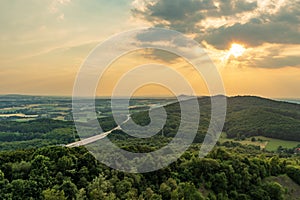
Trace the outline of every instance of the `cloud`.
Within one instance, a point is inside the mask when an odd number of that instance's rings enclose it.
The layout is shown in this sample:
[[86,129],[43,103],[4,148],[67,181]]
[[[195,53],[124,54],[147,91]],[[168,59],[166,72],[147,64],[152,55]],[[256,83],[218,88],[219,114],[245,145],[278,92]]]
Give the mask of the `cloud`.
[[62,5],[65,5],[71,2],[71,0],[52,0],[52,2],[50,4],[49,9],[51,13],[57,13],[59,11],[59,7]]
[[203,58],[203,63],[207,61],[206,53],[201,47],[201,45],[193,40],[181,34],[180,32],[157,28],[155,29],[150,28],[144,31],[139,32],[132,37],[134,37],[132,43],[141,48],[147,48],[147,51],[145,51],[144,56],[146,58],[151,58],[154,60],[167,63],[176,63],[183,58],[181,56],[191,59],[199,60]]
[[251,53],[253,59],[244,59],[245,65],[246,66],[252,66],[262,68],[272,68],[293,67],[300,67],[300,58],[298,55],[300,50],[300,46],[296,44],[291,45],[277,44],[279,45],[266,44],[264,46],[263,44],[258,52],[256,48],[252,49],[254,52]]
[[205,40],[209,43],[220,49],[228,48],[228,45],[234,41],[237,42],[241,42],[250,46],[258,46],[264,43],[280,43],[291,44],[295,43],[300,44],[300,36],[298,28],[295,24],[290,24],[283,21],[281,22],[276,21],[262,22],[259,20],[253,19],[253,20],[245,24],[238,23],[228,27],[227,26],[223,26],[217,29],[212,30],[204,36],[200,36],[198,37]]
[[[218,6],[218,10],[216,13],[217,16],[228,16],[244,12],[249,11],[251,11],[257,8],[257,2],[249,2],[242,0],[221,0],[219,1],[215,1]],[[211,13],[209,14],[213,15],[215,14]]]
[[202,11],[208,11],[206,10],[216,9],[216,8],[212,1],[206,0],[172,0],[150,1],[146,1],[148,0],[142,2],[140,1],[134,3],[135,8],[131,9],[134,16],[143,18],[147,21],[153,22],[157,26],[166,26],[173,29],[184,32],[194,32],[197,28],[196,24],[200,19],[204,18]]
[[[268,43],[262,45],[258,48],[250,48],[246,50],[243,56],[236,58],[232,56],[228,57],[228,60],[221,60],[225,66],[232,66],[242,68],[248,67],[253,68],[262,68],[273,69],[291,67],[300,67],[300,58],[298,55],[300,50],[300,46],[296,44],[292,45],[278,44],[272,44]],[[224,54],[214,56],[213,59],[217,62],[221,61],[219,59],[222,55],[222,58],[226,57],[228,51],[220,51]],[[206,48],[211,48],[210,46]]]
[[300,67],[300,60],[299,56],[286,56],[288,57],[275,58],[273,57],[268,59],[264,59],[259,61],[255,61],[256,66],[262,68],[274,68],[291,67]]
[[[300,22],[300,1],[290,1],[283,6],[278,12],[272,13],[272,4],[268,5],[270,13],[266,11],[260,13],[261,9],[256,2],[249,2],[245,0],[216,0],[212,1],[204,0],[171,0],[149,1],[143,1],[139,0],[139,7],[135,7],[132,12],[136,17],[140,17],[147,21],[151,22],[156,26],[169,28],[186,33],[196,33],[199,40],[206,40],[218,48],[223,49],[227,47],[228,43],[235,39],[246,43],[250,46],[258,46],[265,42],[274,43],[300,43],[300,36],[298,26]],[[251,11],[260,14],[247,20],[240,19],[234,23],[229,20],[219,27],[209,27],[204,29],[200,24],[207,19],[216,18],[224,18],[237,17],[244,13],[245,15]]]
[[[150,0],[135,0],[140,3],[131,10],[134,16],[147,21],[151,23],[155,26],[169,28],[188,34],[193,34],[195,39],[199,42],[205,41],[218,50],[227,50],[232,42],[239,42],[245,44],[247,48],[251,47],[255,48],[265,44],[300,44],[300,31],[299,27],[300,21],[300,0],[280,0],[276,1],[272,0],[255,1],[247,0],[162,0],[158,1]],[[281,56],[280,53],[276,58],[270,57],[265,60],[272,59],[272,65],[268,67],[293,66],[297,66],[298,58],[291,56]],[[263,62],[258,66],[266,66]]]
[[59,21],[63,21],[65,18],[65,17],[63,13],[61,14],[57,17],[58,22]]
[[208,0],[162,0],[158,1],[150,0],[135,0],[132,4],[134,8],[132,10],[133,15],[141,18],[152,23],[157,26],[167,27],[179,31],[193,33],[201,30],[201,26],[199,26],[199,23],[209,17],[216,17],[233,15],[244,12],[253,10],[258,7],[256,2],[251,2],[236,0],[214,0],[216,1]]
[[224,25],[218,28],[210,30],[205,36],[198,36],[220,49],[227,47],[228,44],[233,41],[239,41],[244,43],[250,46],[258,46],[264,43],[296,44],[300,44],[300,33],[299,29],[300,17],[300,2],[295,1],[294,3],[287,5],[281,9],[276,13],[272,14],[268,14],[262,13],[258,18],[252,18],[249,22],[245,23],[237,23],[231,26]]

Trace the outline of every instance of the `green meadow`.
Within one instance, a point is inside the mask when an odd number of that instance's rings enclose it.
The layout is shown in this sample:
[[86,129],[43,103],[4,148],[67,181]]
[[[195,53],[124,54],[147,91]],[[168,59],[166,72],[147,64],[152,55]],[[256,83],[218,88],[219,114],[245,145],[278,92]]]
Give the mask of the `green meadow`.
[[298,144],[299,146],[300,142],[296,141],[290,141],[277,139],[264,137],[262,136],[258,136],[260,137],[256,137],[262,139],[263,141],[267,141],[267,145],[266,145],[265,149],[269,151],[276,151],[280,145],[281,146],[284,148],[289,148],[287,149],[295,148]]
[[[222,143],[228,141],[236,142],[245,145],[249,145],[260,146],[261,149],[264,149],[268,151],[276,151],[281,145],[281,147],[290,149],[295,147],[300,144],[300,142],[296,141],[292,141],[277,139],[262,136],[258,136],[244,139],[245,140],[240,140],[227,138],[226,133],[222,133],[222,134],[219,140]],[[252,140],[252,138],[255,138],[255,141]]]

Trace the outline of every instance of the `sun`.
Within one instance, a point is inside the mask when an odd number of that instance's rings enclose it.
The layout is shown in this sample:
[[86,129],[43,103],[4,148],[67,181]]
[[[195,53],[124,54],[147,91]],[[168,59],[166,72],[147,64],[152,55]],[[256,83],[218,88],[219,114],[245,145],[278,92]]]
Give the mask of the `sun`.
[[246,50],[244,46],[240,44],[234,43],[231,45],[230,51],[229,49],[228,56],[229,56],[233,55],[236,59],[237,58],[243,55]]

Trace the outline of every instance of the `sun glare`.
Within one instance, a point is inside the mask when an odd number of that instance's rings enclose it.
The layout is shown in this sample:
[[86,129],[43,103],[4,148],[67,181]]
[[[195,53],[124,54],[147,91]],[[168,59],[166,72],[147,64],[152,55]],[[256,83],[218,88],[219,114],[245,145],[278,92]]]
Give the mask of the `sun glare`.
[[231,46],[231,47],[228,54],[230,55],[228,56],[232,55],[236,58],[237,58],[243,55],[246,50],[244,46],[236,43],[233,43]]

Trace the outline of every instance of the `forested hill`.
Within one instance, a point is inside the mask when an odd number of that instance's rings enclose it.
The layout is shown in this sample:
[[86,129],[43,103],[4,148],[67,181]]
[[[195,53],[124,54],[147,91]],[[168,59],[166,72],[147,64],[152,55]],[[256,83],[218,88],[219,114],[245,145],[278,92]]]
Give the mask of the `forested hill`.
[[[65,144],[73,142],[77,138],[74,125],[72,121],[66,121],[72,118],[68,117],[63,121],[55,117],[63,115],[71,115],[71,103],[70,99],[64,98],[45,97],[41,100],[36,97],[27,98],[25,102],[23,98],[13,100],[17,97],[6,96],[2,103],[4,107],[11,97],[14,103],[11,108],[13,111],[17,109],[44,117],[44,112],[53,113],[45,116],[51,118],[40,118],[23,121],[18,121],[21,119],[13,120],[16,118],[2,118],[0,125],[0,150],[7,150],[19,148],[27,148],[45,146],[53,144]],[[300,141],[300,104],[296,104],[257,97],[249,96],[239,96],[235,97],[227,97],[227,111],[226,122],[223,130],[227,135],[228,138],[250,137],[257,136],[264,136],[278,139]],[[196,143],[201,143],[206,135],[210,119],[211,105],[211,101],[209,97],[198,97],[201,114],[201,120],[197,135],[194,141]],[[168,137],[175,137],[180,123],[180,115],[181,111],[178,103],[175,103],[165,106],[168,114],[168,118],[163,131],[163,136]],[[102,116],[98,119],[101,125],[104,130],[110,130],[117,126],[111,116],[109,100],[99,100],[100,109]],[[149,121],[148,112],[138,110],[142,107],[137,107],[132,118],[138,123],[145,126]],[[147,105],[152,100],[134,100],[136,104]],[[116,133],[109,137],[123,138],[127,138],[126,134]],[[154,103],[166,101],[163,99],[156,99]],[[33,104],[32,107],[24,108],[25,106]]]
[[[226,122],[223,130],[227,135],[228,138],[263,136],[279,139],[286,140],[300,141],[300,104],[296,104],[251,96],[238,96],[234,97],[227,97],[227,111]],[[210,121],[211,103],[210,97],[199,97],[198,99],[200,108],[201,116],[200,124],[195,142],[202,142],[205,136]],[[180,115],[181,111],[178,102],[165,107],[168,114],[168,118],[165,126],[164,127],[164,136],[173,137],[177,132],[180,121]],[[144,125],[150,122],[148,116],[147,112],[141,112],[132,117],[136,122],[142,125]],[[225,98],[221,96],[213,98]]]
[[224,128],[225,133],[226,131],[228,137],[236,137],[239,135],[244,135],[247,137],[261,135],[259,136],[263,136],[280,139],[300,141],[300,105],[296,104],[279,101],[270,100],[258,97],[244,96],[239,96],[235,97],[228,98],[228,107],[225,127]]

